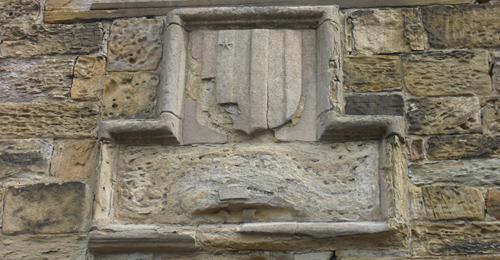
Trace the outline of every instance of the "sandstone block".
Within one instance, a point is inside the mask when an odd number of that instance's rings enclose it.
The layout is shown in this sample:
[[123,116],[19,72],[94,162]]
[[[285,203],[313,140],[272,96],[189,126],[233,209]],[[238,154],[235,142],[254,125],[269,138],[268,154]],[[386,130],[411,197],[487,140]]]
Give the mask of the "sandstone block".
[[52,146],[48,143],[44,141],[31,139],[32,140],[0,140],[0,179],[12,176],[20,176],[28,174],[40,175],[44,175],[48,173],[50,157],[52,152]]
[[424,159],[423,147],[423,143],[421,139],[415,139],[411,140],[407,140],[408,149],[410,154],[410,161],[416,161]]
[[16,58],[0,59],[0,80],[2,83],[0,86],[0,102],[27,102],[41,100],[59,100],[66,99],[69,95],[74,64],[75,60],[75,56],[41,56],[43,57],[25,58]]
[[454,6],[435,6],[422,8],[423,20],[425,26],[425,30],[429,32],[429,42],[433,47],[442,48],[496,48],[500,47],[500,17],[498,14],[500,10],[500,5],[458,5]]
[[344,58],[344,72],[345,80],[344,87],[346,91],[351,92],[391,91],[394,90],[400,90],[402,86],[401,64],[399,56],[379,55],[368,56],[364,55],[358,56],[349,56]]
[[498,173],[500,170],[500,159],[496,158],[494,159],[473,159],[456,161],[454,160],[449,160],[419,165],[411,165],[409,168],[409,176],[412,183],[416,185],[427,185],[435,183],[446,183],[450,184],[457,183],[470,186],[479,186],[500,185],[500,177]]
[[101,93],[103,88],[104,82],[105,68],[106,62],[104,57],[100,56],[79,56],[75,65],[74,72],[74,76],[72,85],[71,90],[71,98],[75,100],[88,101],[99,101],[101,97]]
[[410,52],[411,48],[405,37],[404,32],[405,27],[403,14],[401,9],[374,9],[370,10],[365,10],[355,11],[350,14],[349,20],[352,24],[353,49],[361,53],[387,53]]
[[490,131],[500,133],[500,99],[496,98],[498,99],[487,100],[486,104],[482,109],[483,121],[486,126]]
[[64,180],[71,179],[85,179],[90,178],[93,176],[97,153],[97,141],[93,140],[67,140],[63,141],[54,141],[54,149],[51,161],[50,175],[51,175]]
[[484,220],[485,202],[481,191],[475,188],[467,186],[430,185],[417,188],[413,188],[411,193],[412,197],[412,205],[413,217],[417,219],[426,219],[435,221],[444,220],[462,219],[467,220]]
[[418,54],[408,54],[402,56],[403,64],[404,81],[408,91],[412,94],[418,96],[468,95],[466,94],[483,95],[488,95],[491,91],[491,80],[489,74],[490,69],[488,52],[481,50],[474,51],[464,50],[459,51],[443,52],[433,52]]
[[0,236],[0,258],[6,260],[33,259],[70,259],[81,260],[86,259],[86,245],[87,243],[85,234],[81,236],[75,235],[18,235],[16,236]]
[[101,112],[104,120],[112,119],[135,118],[143,119],[155,117],[156,93],[156,88],[159,82],[159,76],[153,72],[115,72],[107,74],[103,95],[102,108]]
[[24,56],[30,56],[52,54],[86,54],[98,51],[102,42],[102,25],[99,23],[89,23],[87,24],[65,24],[43,25],[25,25],[5,26],[2,38],[3,42],[1,46],[1,57]]
[[[267,221],[337,221],[373,219],[379,207],[378,143],[369,141],[328,144],[272,144],[200,145],[195,149],[188,147],[165,146],[129,147],[120,151],[120,171],[117,178],[119,187],[119,204],[116,217],[123,223],[231,223]],[[228,189],[232,189],[232,195],[225,196]]]
[[421,10],[417,8],[403,8],[402,12],[404,19],[404,35],[407,41],[410,45],[410,48],[415,51],[421,51],[425,49],[424,34],[424,26],[422,20]]
[[427,140],[426,151],[428,159],[433,160],[455,159],[479,157],[497,157],[500,152],[500,137],[472,135],[462,135],[458,136],[454,136],[432,137]]
[[497,91],[500,91],[500,62],[495,62],[493,68],[493,82],[494,86]]
[[0,138],[21,138],[40,137],[79,138],[92,136],[92,130],[96,127],[99,108],[97,104],[88,102],[77,103],[67,102],[45,102],[19,103],[3,103],[0,107],[0,120],[3,124],[0,124]]
[[[411,245],[415,256],[433,255],[434,256],[445,256],[497,254],[500,247],[500,242],[498,239],[498,234],[500,231],[500,226],[496,223],[472,222],[474,223],[446,224],[417,224],[412,227],[412,233],[414,237],[411,241]],[[489,260],[495,259],[495,257],[490,258],[483,256]],[[450,259],[459,259],[455,257],[450,257]],[[469,258],[464,256],[464,260]]]
[[346,96],[346,102],[345,113],[348,115],[400,115],[400,116],[404,115],[404,100],[401,95],[387,94],[351,94]]
[[477,97],[441,97],[439,98],[417,98],[407,100],[407,111],[406,115],[409,125],[409,132],[413,134],[425,135],[436,134],[453,134],[478,133],[482,133],[479,100]]
[[108,71],[127,71],[150,70],[155,70],[159,63],[162,52],[161,39],[163,28],[163,21],[159,19],[155,19],[135,18],[136,19],[116,20],[113,23],[110,34],[110,39],[108,45]]
[[40,13],[41,6],[39,0],[5,0],[0,3],[0,10],[4,10],[0,14],[0,25],[15,24],[17,25],[22,24],[31,24],[35,22]]
[[59,184],[55,183],[45,184],[42,183],[23,186],[11,186],[6,188],[4,202],[3,234],[42,233],[46,233],[50,234],[78,232],[82,231],[86,224],[86,220],[89,213],[89,204],[86,192],[86,184],[79,182],[68,182]]
[[500,220],[500,191],[495,189],[493,189],[488,192],[487,205],[487,213],[491,216],[492,216],[498,220]]

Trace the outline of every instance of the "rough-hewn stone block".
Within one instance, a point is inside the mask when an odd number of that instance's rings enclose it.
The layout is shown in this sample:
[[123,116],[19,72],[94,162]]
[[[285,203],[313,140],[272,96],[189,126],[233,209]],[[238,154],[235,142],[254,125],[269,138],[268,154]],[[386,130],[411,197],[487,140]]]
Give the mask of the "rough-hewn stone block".
[[409,125],[409,132],[413,134],[427,135],[436,134],[453,134],[478,133],[482,133],[479,100],[477,97],[442,97],[440,98],[419,98],[407,100],[407,111],[406,115]]
[[92,130],[96,127],[99,108],[97,104],[86,102],[79,103],[67,102],[44,102],[20,103],[3,103],[0,107],[0,120],[3,124],[0,124],[0,138],[19,138],[42,137],[77,138],[88,137],[92,137]]
[[500,191],[495,189],[493,189],[488,192],[487,205],[487,213],[498,220],[500,220]]
[[344,87],[346,91],[353,92],[389,91],[394,90],[398,90],[402,88],[402,83],[401,64],[399,56],[379,55],[369,56],[361,55],[359,56],[349,56],[344,58],[344,72],[345,80]]
[[459,136],[454,136],[432,137],[428,139],[426,146],[426,151],[428,159],[435,160],[456,159],[478,157],[497,157],[500,152],[500,137],[469,135],[463,135]]
[[15,236],[0,236],[0,258],[6,260],[33,259],[73,259],[81,260],[86,259],[87,243],[85,234],[81,236],[73,235],[19,235]]
[[75,59],[75,56],[44,56],[33,58],[16,58],[0,59],[0,80],[3,84],[0,84],[0,102],[27,102],[41,100],[58,100],[65,99],[69,96],[69,92],[71,85],[71,81]]
[[409,168],[409,176],[412,183],[416,185],[426,185],[436,183],[446,183],[450,184],[457,183],[470,186],[479,186],[500,185],[500,159],[470,159],[468,160],[462,160],[458,161],[452,160],[441,161],[437,162],[419,165],[411,165]]
[[435,221],[442,220],[464,219],[465,220],[484,220],[485,204],[483,195],[481,191],[475,188],[466,186],[429,185],[431,186],[424,186],[419,188],[415,187],[411,189],[412,201],[412,207],[413,217],[417,219],[427,219]]
[[402,96],[397,94],[351,94],[346,96],[346,102],[345,113],[349,115],[400,115],[400,116],[404,115],[404,100]]
[[411,51],[410,45],[407,41],[404,34],[404,18],[401,9],[374,9],[370,10],[362,10],[353,12],[348,16],[352,26],[352,41],[353,49],[361,53],[388,53],[407,52]]
[[400,115],[400,116],[404,115],[404,100],[401,95],[387,94],[351,94],[346,96],[346,102],[345,113],[349,115]]
[[421,160],[424,158],[423,149],[423,143],[421,139],[410,139],[412,140],[407,140],[407,144],[410,156],[410,161],[416,161]]
[[485,95],[490,94],[491,90],[491,80],[489,74],[490,69],[488,52],[480,50],[475,51],[465,50],[460,51],[444,52],[433,52],[417,54],[411,54],[403,55],[403,68],[405,85],[408,91],[414,95],[419,96],[468,95],[466,94]]
[[429,42],[433,47],[442,48],[496,48],[500,47],[500,16],[498,15],[500,11],[500,5],[459,5],[455,6],[435,6],[422,8],[424,25],[429,34]]
[[[330,144],[269,144],[198,146],[197,148],[168,146],[129,147],[120,151],[119,194],[119,204],[116,217],[123,223],[238,223],[244,221],[331,221],[371,219],[377,216],[379,205],[378,146],[376,142],[350,142]],[[220,200],[221,193],[232,189],[229,200]]]
[[499,98],[495,98],[487,101],[485,106],[482,109],[483,121],[486,126],[490,131],[500,133],[500,100]]
[[67,183],[34,184],[23,186],[10,186],[6,188],[4,203],[3,234],[38,233],[51,233],[49,234],[76,232],[82,231],[86,224],[86,220],[89,213],[89,202],[86,193],[86,184],[79,182],[65,182]]
[[94,172],[95,163],[97,154],[97,142],[94,140],[66,140],[62,141],[54,141],[54,149],[51,162],[50,174],[58,178],[65,179],[82,179],[91,178]]
[[74,76],[71,91],[71,98],[75,100],[90,101],[96,101],[100,100],[102,91],[104,85],[104,81],[105,69],[106,61],[104,57],[100,56],[79,56],[75,65],[74,72]]
[[111,29],[110,38],[108,45],[108,71],[126,71],[149,70],[155,70],[159,63],[162,52],[161,38],[163,27],[163,21],[159,19],[154,19],[136,18],[138,19],[116,20],[114,21]]
[[103,120],[112,119],[135,118],[145,119],[146,118],[153,118],[155,115],[156,95],[156,88],[159,82],[159,76],[153,72],[137,72],[133,73],[129,72],[114,72],[107,75],[103,94],[102,111]]
[[27,56],[51,54],[87,54],[93,52],[98,51],[102,43],[102,27],[100,23],[90,23],[86,24],[72,24],[42,25],[35,25],[5,26],[2,38],[3,42],[1,45],[1,57],[23,56]]
[[403,8],[402,12],[404,19],[404,35],[412,50],[421,51],[425,49],[424,34],[424,28],[421,15],[421,10],[417,8]]
[[[446,256],[461,255],[472,255],[497,254],[500,247],[500,241],[498,237],[500,230],[498,223],[491,223],[474,222],[472,223],[444,224],[425,224],[425,223],[414,225],[412,228],[413,239],[411,241],[411,245],[415,256],[426,255]],[[453,257],[449,259],[457,259]]]
[[0,179],[12,176],[19,176],[27,174],[43,175],[48,173],[50,157],[52,152],[52,146],[48,143],[44,141],[31,139],[32,140],[0,140]]
[[31,24],[36,20],[40,13],[41,6],[39,0],[4,0],[0,2],[0,10],[3,10],[0,13],[0,25],[15,24]]

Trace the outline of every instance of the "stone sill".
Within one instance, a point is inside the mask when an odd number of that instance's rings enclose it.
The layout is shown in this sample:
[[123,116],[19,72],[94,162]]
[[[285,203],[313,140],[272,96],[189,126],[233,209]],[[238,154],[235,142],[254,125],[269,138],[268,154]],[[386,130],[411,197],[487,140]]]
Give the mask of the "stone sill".
[[[90,251],[95,253],[140,252],[193,252],[199,250],[194,237],[198,237],[198,230],[193,230],[187,234],[140,229],[130,230],[119,229],[114,232],[91,231],[89,234],[88,247]],[[332,223],[310,222],[269,222],[265,223],[249,223],[239,225],[235,232],[239,233],[258,234],[262,234],[268,236],[293,237],[300,236],[307,236],[317,239],[338,237],[354,235],[361,235],[381,233],[390,231],[390,226],[388,222],[344,222]]]

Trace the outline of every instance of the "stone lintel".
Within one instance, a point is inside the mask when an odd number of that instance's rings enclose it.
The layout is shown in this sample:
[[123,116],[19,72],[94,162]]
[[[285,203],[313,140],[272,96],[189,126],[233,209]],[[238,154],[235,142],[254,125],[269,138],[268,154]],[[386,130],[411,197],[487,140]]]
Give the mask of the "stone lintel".
[[130,143],[135,144],[139,143],[143,144],[148,143],[153,143],[176,144],[180,142],[178,138],[180,131],[180,120],[176,117],[169,113],[162,113],[157,119],[151,120],[135,120],[131,119],[123,120],[115,120],[105,121],[100,124],[98,134],[98,138],[102,140],[112,140],[121,143]]
[[98,231],[91,231],[89,234],[89,238],[88,247],[90,251],[95,253],[136,252],[147,252],[151,251],[170,252],[189,252],[196,251],[195,239],[191,236],[183,234],[167,233],[163,233],[152,230],[134,230],[132,231],[123,231],[111,233],[105,233]]
[[350,222],[328,223],[304,222],[275,222],[273,223],[250,223],[242,225],[239,232],[246,233],[256,233],[279,234],[294,236],[292,235],[305,235],[317,238],[335,237],[362,234],[369,234],[385,232],[390,230],[390,225],[386,222]]
[[338,5],[342,8],[362,8],[385,7],[397,7],[421,5],[442,4],[460,4],[473,3],[473,0],[402,0],[398,1],[388,0],[375,1],[357,0],[291,0],[287,1],[273,0],[192,0],[177,0],[173,1],[163,0],[94,0],[91,6],[91,10],[104,10],[120,8],[122,9],[137,8],[170,8],[193,7],[225,6],[246,5]]
[[318,136],[319,140],[327,141],[359,139],[366,140],[383,138],[392,135],[396,135],[403,139],[405,135],[404,124],[404,120],[402,116],[381,116],[377,115],[369,116],[344,116],[340,117],[332,111],[326,113],[320,118],[320,122],[318,130]]

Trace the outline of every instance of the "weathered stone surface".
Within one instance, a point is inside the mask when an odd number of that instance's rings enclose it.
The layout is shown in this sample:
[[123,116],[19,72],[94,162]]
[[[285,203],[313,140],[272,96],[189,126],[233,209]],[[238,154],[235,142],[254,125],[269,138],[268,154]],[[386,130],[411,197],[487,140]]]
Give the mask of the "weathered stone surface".
[[472,220],[484,220],[485,204],[483,195],[481,191],[473,187],[465,186],[429,185],[430,186],[414,187],[411,189],[412,203],[412,207],[411,209],[413,218],[420,219],[426,219],[435,221],[442,220],[451,220],[455,219]]
[[500,191],[495,189],[493,189],[488,192],[487,205],[487,213],[491,216],[492,216],[498,220],[500,220]]
[[427,140],[426,151],[428,159],[433,160],[455,159],[481,157],[497,157],[500,152],[500,137],[491,136],[469,135],[463,135],[459,136],[454,136],[432,137]]
[[435,6],[422,8],[424,25],[429,34],[429,42],[433,47],[442,48],[496,48],[500,47],[500,17],[498,14],[500,11],[500,5],[458,5],[453,7],[449,6]]
[[111,216],[112,217],[110,213],[112,210],[114,194],[116,194],[114,183],[116,182],[114,172],[115,167],[117,160],[118,150],[115,144],[103,143],[100,149],[100,157],[98,169],[97,180],[94,189],[93,220],[97,222],[107,222]]
[[223,250],[229,248],[233,250],[260,250],[283,251],[309,251],[313,248],[318,251],[336,250],[339,248],[365,249],[382,248],[387,249],[395,246],[398,248],[405,246],[403,241],[407,239],[404,235],[395,230],[391,232],[387,232],[376,234],[349,236],[334,238],[326,238],[318,239],[307,236],[288,236],[264,234],[254,234],[250,235],[238,232],[240,225],[234,225],[227,224],[223,225],[202,225],[198,226],[196,237],[198,246],[203,249],[208,250]]
[[74,70],[74,76],[71,91],[71,98],[75,100],[88,101],[96,101],[100,100],[104,82],[105,69],[106,61],[103,56],[79,56],[76,62]]
[[14,176],[20,177],[24,175],[44,175],[48,173],[50,157],[52,152],[52,146],[48,143],[44,141],[31,139],[32,140],[0,140],[0,179],[3,179],[7,177]]
[[421,15],[421,10],[416,8],[406,8],[401,10],[404,18],[404,35],[412,50],[417,51],[421,51],[425,49],[424,34],[424,28]]
[[468,95],[466,94],[485,95],[491,94],[491,80],[489,74],[490,69],[488,52],[481,50],[474,51],[466,50],[443,52],[432,52],[417,54],[407,54],[402,56],[403,64],[404,81],[407,89],[411,94],[418,96]]
[[370,10],[365,10],[355,11],[350,14],[349,19],[353,28],[352,36],[353,38],[353,49],[361,53],[388,53],[407,52],[411,51],[410,45],[407,41],[404,34],[405,25],[404,24],[404,18],[401,9],[374,9]]
[[494,158],[496,159],[473,159],[456,161],[454,160],[441,161],[433,163],[418,165],[412,165],[409,167],[410,173],[409,177],[413,184],[418,185],[426,185],[436,183],[446,183],[450,184],[457,183],[470,186],[481,186],[500,185],[500,176],[498,173],[500,170],[500,159]]
[[97,152],[97,141],[93,140],[66,140],[62,141],[54,141],[54,150],[52,155],[50,173],[51,175],[64,180],[71,179],[85,179],[90,178],[93,176]]
[[[0,205],[3,205],[3,201],[4,191],[3,187],[1,188],[0,189]],[[0,207],[0,228],[2,227],[3,213],[3,207],[4,206]]]
[[0,59],[0,80],[2,83],[0,86],[0,102],[27,102],[41,100],[57,100],[66,99],[69,95],[74,64],[75,60],[74,56],[45,56],[28,59],[26,58],[18,58]]
[[329,260],[333,258],[334,252],[314,252],[310,253],[306,253],[296,254],[294,256],[294,260]]
[[497,99],[488,100],[485,105],[482,109],[483,121],[486,126],[490,131],[495,132],[500,132],[500,99],[496,98]]
[[[138,252],[140,253],[125,253],[105,254],[95,254],[94,256],[96,260],[120,260],[124,259],[129,260],[154,260],[156,256],[152,253],[142,253]],[[178,256],[177,254],[175,259],[179,259],[179,254]],[[160,258],[163,259],[169,259],[167,258]]]
[[102,115],[104,120],[112,119],[135,118],[141,119],[152,118],[155,116],[156,95],[156,88],[159,82],[159,78],[157,74],[153,72],[137,72],[133,73],[127,72],[116,72],[107,74],[103,95],[102,108]]
[[365,56],[367,55],[362,55],[358,56],[349,56],[344,58],[344,74],[345,78],[344,87],[346,91],[351,92],[391,91],[394,90],[400,90],[402,87],[402,83],[401,64],[399,56],[381,55]]
[[0,138],[19,138],[42,137],[77,138],[92,136],[92,130],[96,127],[99,108],[97,104],[86,102],[79,103],[67,102],[44,102],[20,103],[3,103],[0,107],[0,120],[3,124],[0,124]]
[[[420,224],[412,226],[412,233],[415,237],[410,242],[415,256],[424,255],[440,255],[444,256],[463,255],[474,255],[497,254],[500,247],[500,242],[498,239],[498,234],[500,231],[500,226],[496,223],[472,222],[474,223],[444,224]],[[449,259],[456,259],[452,257]],[[487,256],[483,256],[487,259]]]
[[115,20],[111,28],[110,39],[108,45],[108,71],[127,71],[150,70],[155,70],[159,63],[162,51],[161,39],[163,28],[163,21],[159,19],[134,18],[125,20]]
[[98,51],[102,42],[102,27],[100,23],[90,23],[86,24],[68,24],[46,25],[26,25],[4,26],[4,33],[1,38],[3,42],[0,46],[1,53],[0,57],[25,56],[29,56],[51,54],[87,54],[93,52]]
[[0,236],[0,258],[6,260],[33,259],[69,259],[82,260],[86,259],[86,236],[70,235],[19,235],[15,236]]
[[493,71],[493,84],[494,88],[498,91],[500,91],[500,53],[499,51],[498,57],[496,62],[494,63],[492,73]]
[[8,234],[33,233],[47,233],[51,234],[77,232],[82,231],[86,224],[86,220],[89,213],[88,200],[86,193],[86,184],[79,182],[65,182],[67,183],[34,184],[23,186],[10,186],[6,188],[4,200],[3,233]]
[[407,140],[408,149],[410,156],[410,161],[416,161],[424,159],[423,147],[423,143],[421,139],[414,139],[410,140]]
[[401,95],[393,94],[351,94],[346,96],[346,102],[345,113],[348,115],[395,115],[404,116],[404,100]]
[[[226,223],[264,221],[318,221],[369,220],[378,216],[371,211],[377,211],[379,202],[378,179],[378,146],[376,142],[354,142],[333,144],[263,144],[199,146],[194,150],[189,147],[163,147],[159,146],[137,147],[128,147],[121,151],[118,176],[119,184],[119,206],[116,217],[123,223]],[[232,185],[240,187],[235,191],[242,194],[231,196],[240,198],[220,201],[220,192]]]
[[0,14],[0,25],[15,24],[32,24],[36,20],[40,13],[40,4],[39,0],[5,0],[0,2],[0,10],[3,10]]
[[425,135],[436,134],[453,134],[478,133],[482,133],[479,101],[477,97],[442,97],[440,98],[417,98],[407,100],[407,110],[406,117],[409,124],[409,132],[413,134]]

